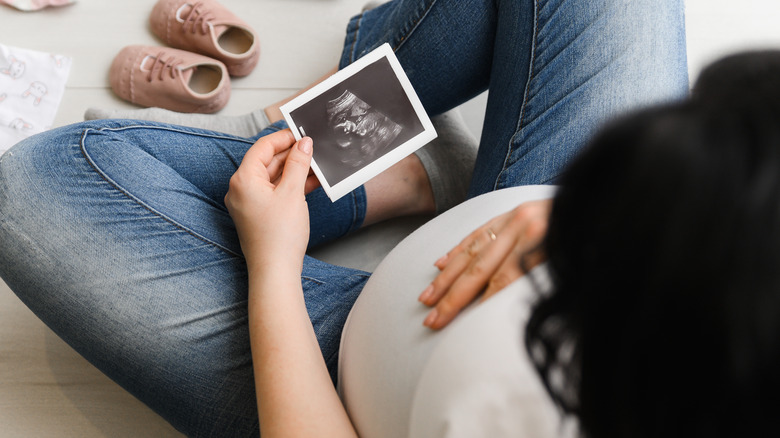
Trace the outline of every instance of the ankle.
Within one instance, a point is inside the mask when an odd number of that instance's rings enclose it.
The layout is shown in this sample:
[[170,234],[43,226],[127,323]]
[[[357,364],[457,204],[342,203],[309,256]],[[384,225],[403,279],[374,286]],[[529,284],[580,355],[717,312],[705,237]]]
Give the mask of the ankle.
[[412,184],[415,188],[413,192],[417,195],[411,198],[415,201],[410,207],[410,215],[415,214],[436,214],[436,204],[433,189],[427,173],[421,161],[417,155],[413,154],[408,157],[410,162],[409,164],[412,169],[411,173]]
[[434,214],[436,209],[433,191],[426,172],[419,158],[412,154],[365,184],[367,203],[366,215],[364,221],[364,226],[369,225],[393,218],[405,216]]

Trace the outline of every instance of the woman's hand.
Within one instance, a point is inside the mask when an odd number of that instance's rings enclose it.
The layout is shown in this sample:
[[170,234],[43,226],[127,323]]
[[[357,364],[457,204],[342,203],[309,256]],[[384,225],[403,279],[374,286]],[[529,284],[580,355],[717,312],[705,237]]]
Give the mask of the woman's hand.
[[464,308],[481,294],[483,300],[491,296],[546,259],[541,247],[546,232],[552,200],[541,200],[524,203],[514,209],[495,218],[473,232],[445,256],[438,260],[435,265],[441,272],[420,296],[419,300],[426,305],[434,307],[425,319],[424,324],[433,329],[439,329],[447,325]]
[[261,433],[265,437],[320,436],[324,430],[332,436],[357,436],[332,383],[307,311],[300,275],[309,233],[308,209],[305,197],[306,187],[312,185],[309,169],[312,153],[312,140],[306,136],[297,143],[288,129],[260,138],[249,150],[231,180],[225,203],[235,223],[248,268],[248,324]]
[[295,269],[300,273],[303,257],[307,246],[309,229],[308,210],[304,194],[307,188],[316,187],[316,178],[309,173],[312,151],[312,140],[306,136],[297,143],[289,129],[260,138],[247,152],[240,166],[231,179],[225,203],[237,229],[242,249],[249,265],[279,269]]

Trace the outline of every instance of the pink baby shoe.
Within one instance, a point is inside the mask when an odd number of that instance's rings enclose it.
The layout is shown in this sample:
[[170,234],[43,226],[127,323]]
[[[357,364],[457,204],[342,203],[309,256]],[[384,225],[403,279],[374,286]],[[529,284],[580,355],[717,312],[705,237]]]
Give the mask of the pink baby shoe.
[[231,89],[228,72],[224,64],[208,57],[176,49],[135,45],[123,48],[113,61],[109,73],[110,84],[115,93],[122,98],[139,105],[151,107],[158,107],[180,112],[213,113],[224,107],[228,101]]
[[246,76],[253,70],[259,59],[259,41],[253,29],[215,0],[190,1],[184,0],[159,0],[154,7],[150,16],[151,30],[167,44],[173,47],[198,53],[215,58],[223,62],[232,76]]

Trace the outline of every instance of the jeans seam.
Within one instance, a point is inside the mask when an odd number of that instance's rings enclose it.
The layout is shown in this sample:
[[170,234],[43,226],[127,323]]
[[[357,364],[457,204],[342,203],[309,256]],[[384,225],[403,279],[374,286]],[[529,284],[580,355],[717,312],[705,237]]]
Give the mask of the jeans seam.
[[424,11],[418,16],[411,21],[405,28],[401,30],[402,35],[399,37],[397,45],[393,50],[395,52],[400,49],[403,45],[417,28],[422,20],[427,16],[429,12],[435,4],[437,0],[431,0],[427,5]]
[[[436,2],[436,0],[430,0],[422,12],[414,17],[401,29],[399,34],[393,42],[392,51],[397,52],[403,45],[417,28],[422,20],[427,16],[429,12]],[[350,55],[349,56],[350,62],[355,62],[356,58],[355,50],[359,39],[360,29],[365,12],[358,16],[355,25],[355,29],[351,32],[354,36],[349,50]]]
[[355,62],[355,50],[359,36],[358,36],[362,22],[364,13],[361,13],[357,20],[353,34],[354,34],[351,45],[349,50],[350,54],[349,56],[350,62]]
[[[357,228],[356,225],[358,213],[358,209],[354,207],[353,212],[353,216],[351,222],[352,225],[348,231],[348,233],[353,231]],[[353,191],[349,194],[351,195],[353,204],[356,206],[358,205],[357,198],[355,191]]]
[[318,285],[323,285],[325,282],[309,276],[301,275],[301,279],[304,280],[310,281],[317,284]]
[[[322,285],[326,283],[326,281],[323,281],[313,277],[305,275],[301,275],[301,279],[303,280],[307,280],[317,284],[318,285]],[[354,277],[360,277],[368,279],[372,276],[368,273],[353,273],[342,279],[348,279]]]
[[536,59],[536,51],[539,34],[538,15],[538,0],[534,0],[534,34],[531,46],[531,53],[529,65],[528,79],[525,87],[523,101],[521,109],[521,113],[518,124],[518,131],[523,128],[529,95],[530,85],[534,78],[534,74],[535,70],[534,67]]
[[365,193],[364,188],[360,187],[350,192],[349,196],[351,197],[354,207],[352,210],[352,219],[349,228],[346,233],[351,233],[361,228],[365,220],[366,209],[365,205],[365,195],[358,196],[358,191],[363,190],[359,193]]
[[534,28],[533,37],[531,43],[531,52],[529,61],[528,78],[525,85],[520,115],[516,129],[515,134],[511,137],[507,146],[507,151],[502,168],[494,184],[493,190],[497,190],[502,176],[508,169],[513,149],[513,144],[519,133],[523,129],[526,113],[527,105],[529,97],[530,85],[534,77],[537,45],[539,34],[539,0],[534,0]]
[[[162,219],[177,228],[196,238],[233,256],[243,258],[243,255],[235,252],[201,235],[170,218],[146,204],[126,190],[121,187],[106,174],[99,167],[91,158],[89,154],[86,150],[86,139],[90,131],[118,131],[130,129],[136,129],[140,127],[146,128],[159,129],[157,126],[134,125],[120,128],[105,128],[97,129],[89,128],[85,129],[79,142],[79,148],[82,155],[91,168],[105,181],[112,187],[126,197],[154,215]],[[189,131],[166,128],[164,129],[189,133],[193,134]]]

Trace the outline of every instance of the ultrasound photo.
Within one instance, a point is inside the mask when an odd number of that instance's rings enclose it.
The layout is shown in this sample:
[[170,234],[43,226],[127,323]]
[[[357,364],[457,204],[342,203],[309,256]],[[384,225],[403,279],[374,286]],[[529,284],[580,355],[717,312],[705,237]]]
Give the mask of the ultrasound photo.
[[337,98],[329,101],[326,108],[328,119],[328,126],[332,130],[336,146],[344,150],[339,159],[346,167],[355,168],[372,161],[381,155],[402,130],[402,126],[398,124],[379,111],[373,108],[350,91],[346,90]]
[[384,45],[282,107],[282,111],[296,138],[311,137],[314,143],[313,168],[327,194],[334,201],[436,137],[435,130],[398,62],[388,45]]

